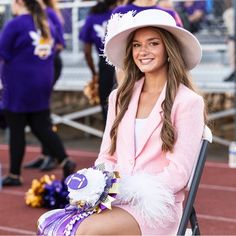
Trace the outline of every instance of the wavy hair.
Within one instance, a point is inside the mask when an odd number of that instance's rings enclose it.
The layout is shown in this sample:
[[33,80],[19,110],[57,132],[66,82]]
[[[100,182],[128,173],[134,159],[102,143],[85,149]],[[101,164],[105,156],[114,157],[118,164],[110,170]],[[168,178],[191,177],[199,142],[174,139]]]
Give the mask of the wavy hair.
[[[184,84],[188,88],[196,92],[196,91],[191,81],[185,66],[178,43],[175,37],[170,33],[166,30],[154,27],[150,27],[160,34],[162,39],[169,59],[168,66],[168,75],[166,87],[166,91],[165,98],[161,105],[163,112],[162,122],[163,124],[161,131],[162,149],[165,152],[170,151],[172,153],[176,139],[176,132],[171,120],[171,112],[173,105],[180,83]],[[125,77],[123,82],[117,92],[116,109],[116,117],[110,132],[111,144],[109,153],[113,155],[116,149],[117,134],[118,126],[127,110],[133,91],[134,86],[136,81],[142,78],[144,75],[139,69],[134,62],[132,55],[132,43],[135,33],[134,31],[129,37],[127,42],[126,55],[124,59],[125,70]],[[206,110],[204,114],[206,121]]]

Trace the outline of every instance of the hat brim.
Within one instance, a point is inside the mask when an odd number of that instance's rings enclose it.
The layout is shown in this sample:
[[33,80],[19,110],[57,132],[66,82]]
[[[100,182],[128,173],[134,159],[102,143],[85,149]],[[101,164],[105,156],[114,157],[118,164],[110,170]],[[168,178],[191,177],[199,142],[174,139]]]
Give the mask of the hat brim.
[[149,24],[142,24],[144,25],[135,26],[123,31],[119,32],[115,35],[110,38],[105,45],[104,52],[110,63],[114,65],[115,67],[123,69],[124,67],[124,60],[126,52],[127,39],[131,33],[138,29],[146,27],[155,27],[159,28],[164,29],[169,32],[175,37],[178,42],[185,64],[187,70],[192,70],[198,63],[199,65],[202,55],[202,50],[199,42],[195,36],[188,31],[180,27],[176,26],[172,26],[156,24],[151,25]]

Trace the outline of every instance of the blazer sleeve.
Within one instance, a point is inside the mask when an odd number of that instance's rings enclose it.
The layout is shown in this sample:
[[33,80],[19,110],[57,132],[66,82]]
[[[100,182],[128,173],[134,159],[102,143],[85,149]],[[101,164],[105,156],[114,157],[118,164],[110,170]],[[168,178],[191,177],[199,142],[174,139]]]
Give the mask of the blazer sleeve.
[[115,107],[116,101],[117,89],[116,89],[112,91],[109,97],[108,109],[107,120],[105,130],[103,136],[99,154],[97,160],[96,158],[95,165],[97,165],[103,163],[109,168],[110,166],[112,169],[114,168],[116,163],[116,159],[115,155],[110,155],[109,152],[110,147],[111,143],[110,135],[110,131],[116,116]]
[[160,172],[159,176],[160,180],[164,182],[172,191],[175,194],[180,191],[185,187],[190,177],[192,169],[199,152],[202,137],[204,128],[204,102],[201,96],[194,96],[194,99],[186,99],[179,104],[176,109],[174,117],[174,124],[176,131],[177,136],[177,140],[174,147],[174,151],[166,153],[166,157],[169,161],[169,165],[164,168],[163,172]]

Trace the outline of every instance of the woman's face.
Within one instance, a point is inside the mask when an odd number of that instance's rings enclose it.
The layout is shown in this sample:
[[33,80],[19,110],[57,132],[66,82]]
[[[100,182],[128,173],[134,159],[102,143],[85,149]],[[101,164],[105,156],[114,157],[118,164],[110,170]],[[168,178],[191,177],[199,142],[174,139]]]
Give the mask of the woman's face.
[[132,51],[133,59],[138,68],[144,73],[156,73],[161,70],[163,69],[167,69],[167,55],[164,43],[163,42],[160,35],[157,31],[150,27],[145,27],[147,28],[142,28],[137,30],[134,35],[134,37],[132,43]]

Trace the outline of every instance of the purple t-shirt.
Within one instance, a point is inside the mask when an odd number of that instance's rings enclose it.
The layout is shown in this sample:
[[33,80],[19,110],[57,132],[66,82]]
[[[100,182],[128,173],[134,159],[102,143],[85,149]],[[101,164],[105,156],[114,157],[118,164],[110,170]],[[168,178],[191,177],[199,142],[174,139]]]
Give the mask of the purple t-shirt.
[[48,7],[46,9],[46,13],[48,17],[51,21],[54,26],[57,39],[57,42],[55,43],[58,43],[64,46],[62,47],[65,47],[65,42],[63,34],[64,33],[63,31],[63,27],[61,22],[55,11],[52,8]]
[[106,11],[106,12],[99,14],[90,14],[88,15],[82,28],[79,35],[79,39],[84,42],[94,44],[99,54],[103,54],[103,50],[104,46],[103,40],[105,36],[105,34],[107,22],[109,20],[112,13],[112,11]]
[[160,7],[155,5],[153,6],[138,6],[131,3],[131,4],[122,5],[115,8],[112,13],[120,13],[124,14],[130,11],[135,11],[136,14],[141,11],[151,9],[159,9],[164,11],[168,13],[175,19],[177,26],[178,26],[182,27],[183,25],[181,20],[177,13],[178,12],[176,12],[172,10]]
[[203,10],[201,11],[205,12],[205,1],[194,1],[192,5],[191,6],[187,6],[183,3],[179,3],[182,10],[186,12],[188,15],[192,15],[196,10]]
[[[25,15],[17,16],[6,24],[1,33],[0,42],[0,59],[4,61],[1,77],[3,86],[3,104],[4,108],[12,112],[31,112],[44,110],[49,108],[50,94],[51,96],[54,75],[53,58],[54,60],[53,42],[47,43],[40,41],[40,35],[36,32],[34,22],[32,17],[29,13]],[[52,30],[51,35],[55,35]]]

